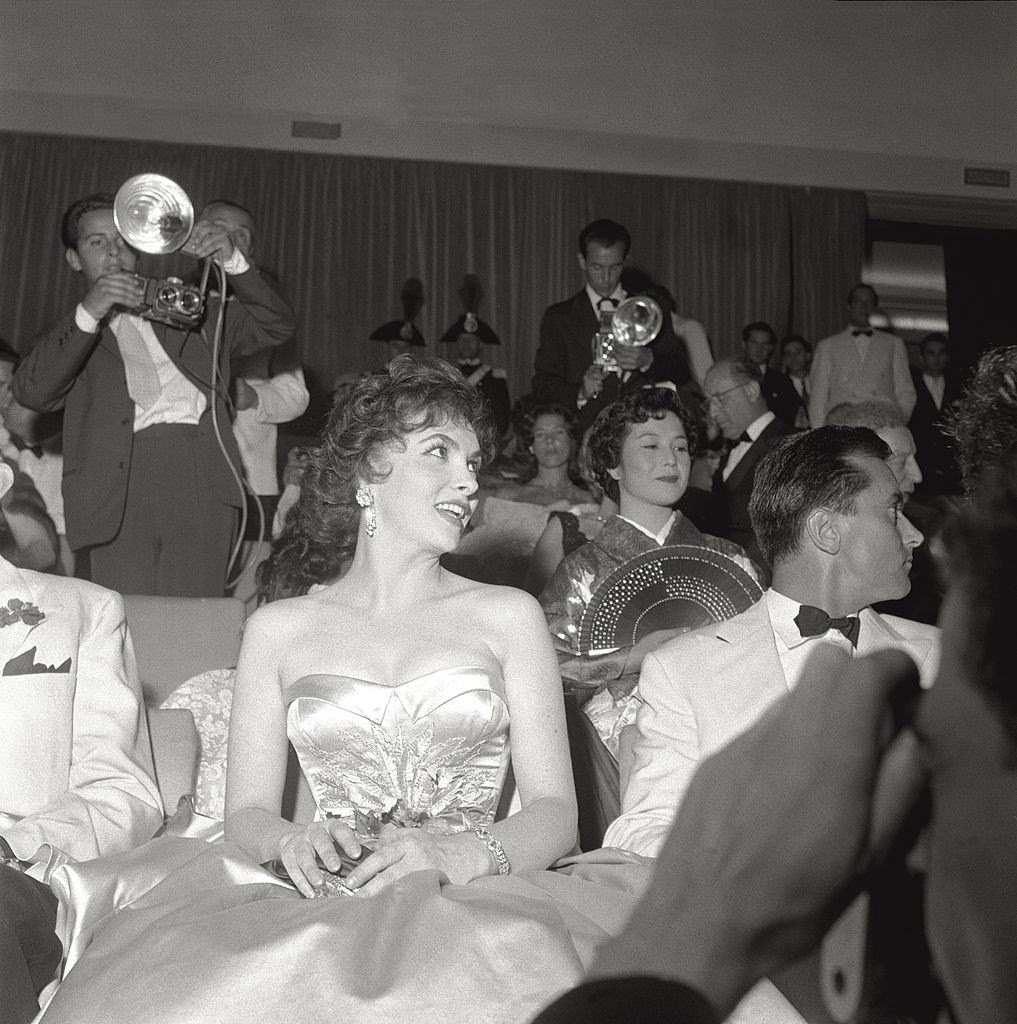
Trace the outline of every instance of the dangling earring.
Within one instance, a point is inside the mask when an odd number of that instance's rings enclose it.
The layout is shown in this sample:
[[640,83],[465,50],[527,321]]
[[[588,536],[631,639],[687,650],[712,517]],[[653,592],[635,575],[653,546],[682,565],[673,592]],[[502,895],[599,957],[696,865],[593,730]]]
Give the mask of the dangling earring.
[[365,487],[359,487],[356,492],[355,497],[358,505],[365,510],[364,515],[366,533],[369,537],[373,537],[377,528],[377,517],[374,502],[374,497],[372,492]]

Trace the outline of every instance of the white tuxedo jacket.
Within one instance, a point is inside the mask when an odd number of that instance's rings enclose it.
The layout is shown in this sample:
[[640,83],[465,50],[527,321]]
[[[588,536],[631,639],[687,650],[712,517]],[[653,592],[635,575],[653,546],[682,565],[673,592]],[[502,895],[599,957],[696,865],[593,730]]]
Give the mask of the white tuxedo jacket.
[[880,400],[892,402],[900,408],[906,423],[916,403],[916,394],[909,367],[907,353],[901,338],[875,329],[868,340],[865,358],[861,360],[855,338],[848,328],[817,343],[808,381],[809,396],[809,417],[812,427],[824,426],[828,412],[838,404]]
[[[638,686],[642,702],[636,717],[631,769],[623,783],[620,817],[608,828],[603,845],[623,848],[647,856],[657,856],[669,832],[686,789],[699,762],[754,724],[772,703],[789,691],[774,638],[766,598],[730,620],[704,627],[670,641],[645,658]],[[858,655],[889,648],[902,649],[918,663],[922,685],[931,686],[939,665],[939,629],[865,609],[861,614]]]
[[0,558],[0,832],[20,859],[34,862],[31,874],[47,878],[53,868],[69,860],[85,860],[132,847],[152,837],[162,820],[162,806],[155,780],[141,689],[121,596],[87,582],[18,569]]

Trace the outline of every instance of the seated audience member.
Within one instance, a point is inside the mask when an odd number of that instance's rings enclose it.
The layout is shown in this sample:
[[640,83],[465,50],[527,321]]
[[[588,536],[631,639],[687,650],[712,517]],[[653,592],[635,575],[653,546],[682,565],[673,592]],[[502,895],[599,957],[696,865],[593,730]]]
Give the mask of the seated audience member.
[[567,409],[555,406],[535,406],[521,420],[518,430],[519,449],[525,460],[518,480],[501,482],[481,499],[469,531],[454,552],[442,563],[479,581],[524,587],[530,558],[552,510],[586,510],[595,502],[579,472],[577,457],[578,446],[575,419]]
[[482,359],[483,345],[500,346],[500,339],[491,327],[477,316],[477,310],[484,293],[477,275],[470,274],[465,277],[459,292],[467,311],[453,323],[439,340],[456,346],[455,364],[472,384],[478,387],[490,406],[500,438],[505,435],[510,426],[511,403],[504,369],[493,367]]
[[733,444],[713,481],[714,510],[712,523],[717,533],[742,547],[758,564],[766,563],[750,521],[748,510],[756,468],[767,451],[791,430],[768,407],[762,388],[762,381],[757,364],[744,359],[722,359],[713,365],[707,376],[705,386],[707,409],[726,440]]
[[797,429],[807,429],[810,425],[808,415],[809,396],[808,387],[808,378],[812,354],[812,345],[801,335],[792,334],[785,339],[782,345],[782,366],[783,372],[795,390],[797,397],[797,406],[793,426]]
[[955,495],[961,492],[960,472],[957,464],[956,445],[949,432],[950,420],[962,402],[962,384],[949,369],[948,337],[939,333],[930,333],[923,338],[919,347],[921,366],[911,368],[917,399],[908,424],[917,445],[917,457],[923,476],[921,492],[931,495]]
[[[850,661],[823,648],[805,665],[802,682],[755,725],[703,762],[690,784],[648,890],[623,933],[603,946],[587,982],[546,1009],[534,1024],[719,1024],[753,983],[811,949],[856,891],[869,865],[877,777],[890,745],[884,739],[889,708],[905,706],[914,697],[915,667],[902,655],[887,651]],[[1007,461],[986,472],[974,501],[947,529],[951,582],[942,617],[942,660],[934,686],[921,696],[915,720],[918,748],[931,782],[932,814],[927,843],[926,929],[937,975],[945,988],[954,1024],[1017,1020],[1017,974],[1013,969],[1017,908],[1011,889],[1017,870],[1017,787],[1012,766],[1017,759],[1017,710],[1012,683],[1013,637],[1011,610],[1017,602],[1017,480],[1012,450]]]
[[808,383],[810,395],[809,420],[813,427],[824,426],[828,411],[839,404],[881,399],[895,403],[906,417],[910,416],[916,400],[915,389],[910,375],[907,352],[902,340],[895,335],[875,329],[869,323],[879,304],[878,295],[869,284],[859,283],[848,294],[849,325],[839,333],[817,342]]
[[757,570],[737,545],[701,533],[677,507],[689,482],[696,428],[694,418],[670,388],[654,388],[637,391],[606,408],[598,417],[590,437],[591,464],[599,484],[620,510],[591,542],[580,547],[561,563],[540,599],[559,655],[559,664],[565,686],[590,699],[585,708],[607,747],[616,754],[619,731],[634,713],[636,699],[633,694],[643,656],[677,633],[676,629],[653,631],[631,646],[618,647],[605,654],[583,649],[579,627],[584,613],[598,587],[620,566],[648,552],[663,552],[672,545],[691,544],[707,547],[733,559],[755,579]]
[[942,514],[938,509],[914,499],[915,487],[922,482],[923,477],[916,458],[915,443],[897,407],[889,403],[873,401],[835,407],[828,415],[828,424],[868,428],[874,431],[889,447],[892,453],[888,463],[905,498],[904,513],[925,537],[925,542],[914,550],[910,577],[911,589],[903,598],[878,602],[874,610],[933,625],[937,623],[944,588],[931,551],[932,545],[942,526]]
[[800,404],[798,394],[788,377],[771,366],[771,360],[777,346],[777,336],[772,326],[762,320],[745,325],[741,332],[745,359],[757,366],[761,378],[760,385],[762,394],[767,406],[788,429],[795,429],[797,412]]
[[933,627],[877,614],[869,606],[874,602],[907,594],[913,550],[923,538],[902,513],[904,497],[887,463],[891,453],[887,445],[868,429],[830,426],[784,438],[759,465],[751,506],[752,521],[764,553],[773,568],[772,586],[757,604],[726,622],[696,630],[646,656],[639,682],[641,704],[636,715],[631,767],[622,794],[622,815],[609,827],[604,843],[650,856],[658,855],[698,762],[753,724],[777,699],[797,686],[806,657],[818,646],[833,645],[850,654],[893,648],[907,651],[919,665],[924,685],[931,683],[938,660],[938,631]]
[[574,506],[572,510],[558,510],[550,513],[547,523],[532,553],[527,573],[525,590],[538,598],[564,558],[599,534],[604,525],[617,511],[617,504],[608,497],[596,480],[590,460],[589,440],[592,427],[585,434],[580,448],[578,462],[580,473],[593,498],[593,503]]
[[[27,1023],[38,1012],[37,995],[53,977],[61,959],[61,944],[54,932],[57,902],[48,885],[52,871],[64,862],[88,860],[131,847],[151,838],[162,819],[140,689],[120,596],[88,583],[18,569],[0,557],[7,606],[0,608],[0,656],[4,663],[0,721],[0,1017],[11,1024]],[[0,490],[7,492],[13,484],[13,469],[0,462]]]
[[403,319],[385,322],[369,336],[370,340],[381,341],[387,343],[387,359],[381,370],[387,369],[395,358],[404,354],[416,357],[415,350],[427,346],[424,337],[414,322],[424,304],[423,283],[417,278],[408,278],[404,283],[400,296],[403,309]]
[[[36,339],[14,376],[12,390],[19,403],[44,413],[65,409],[63,490],[68,543],[79,556],[78,571],[119,592],[187,596],[222,596],[241,496],[229,463],[241,464],[222,393],[209,400],[210,350],[196,327],[171,327],[129,312],[143,305],[144,279],[136,275],[137,255],[120,234],[113,220],[113,195],[99,193],[76,201],[64,213],[61,230],[67,264],[82,277],[82,302]],[[185,247],[190,255],[213,258],[226,272],[232,297],[225,305],[219,374],[228,383],[232,357],[289,340],[297,324],[292,308],[233,243],[225,227],[199,217]],[[209,335],[222,307],[221,296],[209,296],[205,327]]]

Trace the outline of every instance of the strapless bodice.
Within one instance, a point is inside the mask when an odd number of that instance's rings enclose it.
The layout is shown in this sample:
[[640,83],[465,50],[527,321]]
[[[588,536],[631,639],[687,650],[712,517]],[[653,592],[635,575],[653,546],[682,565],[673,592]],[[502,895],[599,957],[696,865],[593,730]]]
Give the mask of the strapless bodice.
[[366,840],[381,822],[448,832],[462,827],[464,814],[479,824],[493,820],[509,761],[508,733],[509,717],[500,676],[480,667],[452,667],[435,670],[393,686],[347,676],[313,675],[302,677],[285,690],[288,733],[321,814],[343,817]]

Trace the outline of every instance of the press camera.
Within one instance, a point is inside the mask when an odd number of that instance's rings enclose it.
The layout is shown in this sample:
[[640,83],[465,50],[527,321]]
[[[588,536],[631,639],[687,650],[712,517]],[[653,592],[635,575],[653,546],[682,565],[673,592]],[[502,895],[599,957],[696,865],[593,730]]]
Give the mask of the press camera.
[[130,311],[135,314],[180,329],[193,329],[199,325],[204,314],[205,300],[204,288],[184,283],[180,277],[170,277],[159,279],[137,275],[139,281],[145,286],[144,302]]

